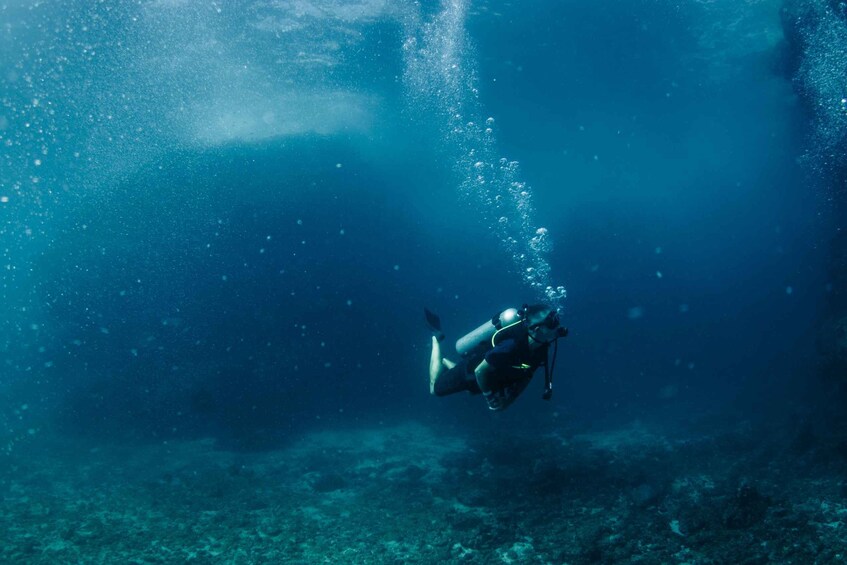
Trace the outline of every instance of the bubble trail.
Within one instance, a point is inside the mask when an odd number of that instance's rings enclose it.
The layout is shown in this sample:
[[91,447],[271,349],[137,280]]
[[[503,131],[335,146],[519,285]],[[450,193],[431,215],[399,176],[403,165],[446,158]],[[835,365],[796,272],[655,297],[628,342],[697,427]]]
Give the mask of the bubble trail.
[[500,157],[497,150],[494,118],[485,116],[479,97],[475,51],[465,29],[468,6],[468,0],[443,0],[439,10],[429,21],[423,21],[420,14],[407,14],[403,50],[405,65],[404,80],[409,104],[437,119],[446,145],[453,153],[454,165],[462,195],[475,201],[486,216],[485,220],[496,232],[515,269],[538,297],[559,308],[566,295],[565,287],[551,284],[550,266],[547,258],[552,250],[552,242],[548,230],[537,225],[531,188],[521,177],[518,162]]

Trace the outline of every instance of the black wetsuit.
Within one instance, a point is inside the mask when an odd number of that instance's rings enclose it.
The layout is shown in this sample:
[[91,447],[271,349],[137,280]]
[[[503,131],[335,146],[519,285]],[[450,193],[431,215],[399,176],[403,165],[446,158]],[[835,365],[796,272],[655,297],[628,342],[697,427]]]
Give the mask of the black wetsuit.
[[547,347],[542,347],[533,351],[529,346],[527,337],[523,335],[517,339],[510,338],[504,340],[485,353],[483,358],[465,359],[439,377],[435,384],[434,391],[437,396],[443,396],[463,391],[478,394],[482,392],[477,383],[474,371],[484,358],[494,370],[491,376],[494,393],[511,403],[526,388],[537,368],[545,363],[547,356]]

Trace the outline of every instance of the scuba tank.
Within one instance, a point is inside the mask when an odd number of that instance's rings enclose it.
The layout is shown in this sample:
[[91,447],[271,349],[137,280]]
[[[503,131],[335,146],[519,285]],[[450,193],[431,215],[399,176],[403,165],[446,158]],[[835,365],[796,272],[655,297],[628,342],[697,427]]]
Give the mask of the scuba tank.
[[[495,346],[497,335],[504,331],[507,335],[514,335],[513,327],[519,326],[524,330],[524,323],[527,319],[528,306],[524,305],[521,309],[513,308],[506,309],[456,341],[456,350],[466,360],[481,358],[490,348]],[[556,337],[550,341],[543,343],[546,349],[545,360],[541,364],[545,371],[545,382],[542,398],[549,401],[552,396],[552,382],[558,350],[558,338],[568,336],[568,329],[560,325],[557,314],[553,311],[548,317],[552,321],[548,324],[547,319],[537,325],[545,325],[551,329],[556,329]],[[552,362],[549,357],[549,347],[552,343],[553,347]]]
[[516,308],[509,308],[492,317],[492,318],[459,339],[456,343],[456,351],[464,358],[469,358],[482,353],[491,347],[491,341],[495,334],[502,330],[521,323],[524,319],[523,313]]

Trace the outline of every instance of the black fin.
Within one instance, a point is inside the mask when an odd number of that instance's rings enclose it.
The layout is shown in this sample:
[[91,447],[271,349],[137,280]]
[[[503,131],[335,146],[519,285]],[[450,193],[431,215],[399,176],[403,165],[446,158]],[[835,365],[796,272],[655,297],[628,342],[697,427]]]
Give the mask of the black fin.
[[427,323],[432,330],[441,332],[441,325],[440,318],[434,313],[425,307],[424,310]]
[[436,338],[439,342],[444,340],[445,336],[442,332],[440,318],[434,313],[425,307],[424,309],[427,325],[432,329],[436,336]]

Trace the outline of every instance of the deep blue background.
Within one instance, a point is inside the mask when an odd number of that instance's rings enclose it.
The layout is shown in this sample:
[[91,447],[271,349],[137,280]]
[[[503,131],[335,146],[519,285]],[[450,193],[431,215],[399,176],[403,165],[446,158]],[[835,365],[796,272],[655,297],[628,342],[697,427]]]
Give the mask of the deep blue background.
[[[355,70],[387,100],[376,134],[313,135],[208,148],[177,147],[98,191],[76,193],[71,186],[41,220],[45,232],[25,277],[36,318],[7,326],[7,387],[14,402],[41,408],[42,421],[79,433],[143,439],[210,435],[245,449],[268,446],[302,428],[379,422],[410,417],[464,425],[486,424],[490,417],[479,398],[435,399],[426,394],[429,335],[422,321],[424,305],[438,311],[452,340],[505,307],[535,301],[475,206],[462,197],[438,128],[402,109],[400,26],[370,25]],[[779,41],[748,52],[704,41],[724,27],[726,14],[701,7],[635,0],[624,3],[565,2],[491,3],[468,16],[467,31],[475,46],[481,107],[497,121],[498,150],[521,163],[522,177],[533,186],[538,224],[549,228],[555,246],[550,258],[554,281],[569,289],[562,316],[572,333],[560,348],[554,401],[542,402],[540,378],[496,424],[554,430],[561,426],[724,414],[748,419],[793,411],[815,379],[814,324],[826,292],[823,234],[829,227],[825,208],[802,167],[804,116],[782,71]],[[776,2],[747,17],[779,34]],[[334,77],[340,83],[356,81],[356,73]]]

